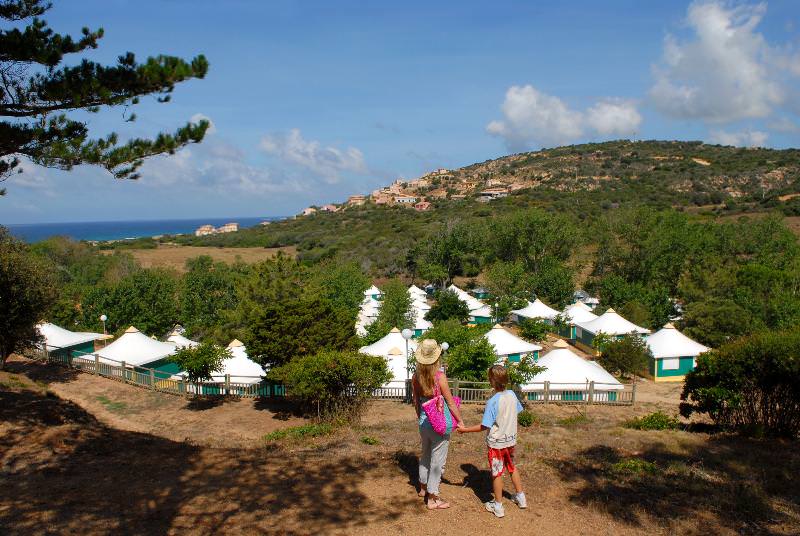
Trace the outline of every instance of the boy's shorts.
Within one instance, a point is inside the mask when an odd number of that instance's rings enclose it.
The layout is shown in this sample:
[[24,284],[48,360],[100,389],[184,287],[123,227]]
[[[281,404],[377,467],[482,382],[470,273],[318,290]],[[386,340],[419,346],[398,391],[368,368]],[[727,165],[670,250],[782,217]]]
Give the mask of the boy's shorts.
[[493,477],[501,476],[506,469],[510,473],[515,473],[514,456],[514,446],[513,446],[500,449],[488,448],[488,460],[490,469]]

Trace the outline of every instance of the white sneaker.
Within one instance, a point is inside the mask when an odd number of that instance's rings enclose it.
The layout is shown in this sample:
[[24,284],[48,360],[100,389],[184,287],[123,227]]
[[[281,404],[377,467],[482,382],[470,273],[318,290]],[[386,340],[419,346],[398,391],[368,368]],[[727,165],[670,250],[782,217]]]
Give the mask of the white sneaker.
[[517,504],[519,508],[524,509],[528,508],[527,507],[527,500],[524,492],[521,492],[516,494],[512,497],[512,501]]
[[490,501],[485,503],[486,510],[494,515],[499,518],[503,518],[505,514],[504,513],[504,508],[502,504],[494,501]]

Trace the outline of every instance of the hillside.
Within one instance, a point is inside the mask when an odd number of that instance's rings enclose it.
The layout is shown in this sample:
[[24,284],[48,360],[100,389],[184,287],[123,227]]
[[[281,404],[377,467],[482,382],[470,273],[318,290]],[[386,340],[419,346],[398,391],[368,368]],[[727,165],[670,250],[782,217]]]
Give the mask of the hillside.
[[[338,255],[360,259],[369,271],[389,275],[402,272],[411,247],[447,222],[458,221],[470,224],[531,206],[575,216],[591,237],[594,224],[617,209],[645,205],[660,209],[676,208],[694,213],[699,218],[715,218],[777,210],[788,216],[800,214],[800,198],[791,195],[800,192],[800,150],[747,149],[708,145],[697,142],[646,141],[642,142],[617,141],[564,147],[508,156],[453,170],[439,170],[415,180],[398,182],[370,194],[363,204],[347,204],[307,215],[233,233],[200,237],[167,237],[163,239],[187,245],[238,247],[296,247],[301,259],[311,260]],[[390,201],[396,196],[412,196],[431,203],[424,212]],[[482,204],[478,197],[486,188],[507,194]]]

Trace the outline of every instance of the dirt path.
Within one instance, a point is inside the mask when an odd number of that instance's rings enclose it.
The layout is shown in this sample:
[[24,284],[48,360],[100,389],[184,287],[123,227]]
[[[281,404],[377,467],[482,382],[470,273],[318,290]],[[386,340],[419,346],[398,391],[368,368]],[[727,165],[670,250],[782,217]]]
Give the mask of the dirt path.
[[[507,517],[499,521],[482,510],[490,488],[481,434],[453,437],[442,492],[454,505],[448,511],[428,512],[415,494],[418,438],[411,407],[389,402],[371,404],[361,426],[341,429],[329,436],[270,444],[256,448],[238,447],[265,433],[265,427],[252,432],[236,422],[249,422],[252,427],[266,426],[266,410],[238,403],[194,410],[166,403],[154,406],[146,394],[132,394],[129,387],[106,380],[106,391],[90,376],[69,377],[69,372],[49,366],[12,363],[12,373],[0,373],[0,533],[9,535],[54,533],[65,534],[458,534],[796,534],[800,521],[800,451],[796,443],[752,440],[682,431],[640,432],[620,427],[624,420],[657,407],[674,410],[677,401],[669,398],[671,386],[649,384],[642,389],[653,397],[635,408],[535,406],[538,423],[521,431],[516,455],[532,508],[524,512],[506,502]],[[97,401],[89,412],[84,406],[102,395],[137,412],[119,414]],[[478,422],[481,407],[465,407],[467,423]],[[170,440],[198,428],[203,428],[187,442]],[[202,418],[186,428],[181,421],[197,413]],[[140,433],[135,426],[150,427],[160,433]],[[202,437],[219,438],[207,444]]]

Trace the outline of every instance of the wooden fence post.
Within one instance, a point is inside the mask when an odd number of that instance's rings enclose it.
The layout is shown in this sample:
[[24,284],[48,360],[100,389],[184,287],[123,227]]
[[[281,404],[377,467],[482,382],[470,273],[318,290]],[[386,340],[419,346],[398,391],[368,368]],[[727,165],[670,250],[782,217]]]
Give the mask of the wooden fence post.
[[460,393],[460,380],[456,379],[454,384],[453,395],[454,396],[461,396]]
[[154,369],[150,368],[150,379],[151,389],[154,390],[156,389],[155,376]]
[[225,374],[225,394],[230,394],[230,376],[229,374]]
[[187,392],[185,380],[182,377],[179,382],[179,393],[185,396],[187,396]]
[[633,383],[632,389],[631,402],[632,405],[635,404],[636,398],[636,383]]
[[126,366],[126,362],[122,360],[121,365],[122,379],[123,383],[127,383]]
[[544,385],[544,402],[546,405],[549,401],[550,389],[550,382],[545,380]]
[[594,402],[594,396],[595,384],[592,380],[589,384],[589,389],[587,403],[590,404]]
[[406,379],[405,382],[405,388],[404,403],[410,404],[413,402],[412,397],[412,380],[410,379]]
[[99,355],[95,354],[95,360],[94,375],[98,375],[99,374],[99,370],[100,360]]

